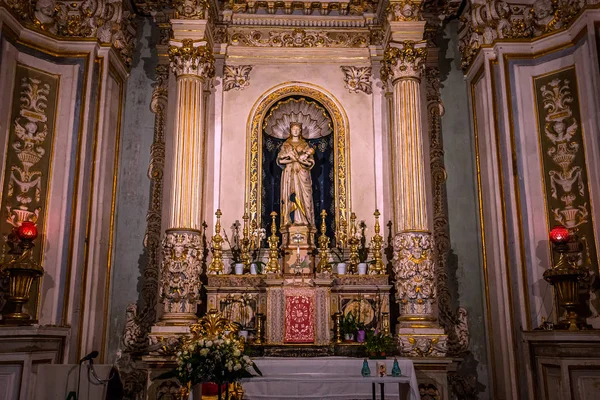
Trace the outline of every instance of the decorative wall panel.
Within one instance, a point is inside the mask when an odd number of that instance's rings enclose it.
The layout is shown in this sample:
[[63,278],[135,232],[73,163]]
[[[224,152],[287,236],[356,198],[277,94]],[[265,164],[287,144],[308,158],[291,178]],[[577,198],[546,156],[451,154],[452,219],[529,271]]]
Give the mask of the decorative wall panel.
[[565,69],[534,77],[534,89],[536,98],[537,116],[546,201],[546,211],[549,228],[555,225],[563,225],[577,233],[583,246],[577,261],[580,266],[596,268],[597,261],[586,162],[576,72],[573,66]]
[[[0,226],[0,231],[4,236],[24,221],[36,222],[40,235],[44,234],[45,213],[50,175],[59,82],[59,77],[22,64],[17,64],[15,76],[9,127],[9,135],[4,172]],[[43,251],[42,247],[43,237],[37,240],[37,245],[34,249],[34,258],[41,264]],[[32,298],[27,308],[32,317],[37,314],[37,298]],[[5,255],[6,247],[3,242],[2,256]],[[32,292],[36,292],[37,288],[33,287]]]

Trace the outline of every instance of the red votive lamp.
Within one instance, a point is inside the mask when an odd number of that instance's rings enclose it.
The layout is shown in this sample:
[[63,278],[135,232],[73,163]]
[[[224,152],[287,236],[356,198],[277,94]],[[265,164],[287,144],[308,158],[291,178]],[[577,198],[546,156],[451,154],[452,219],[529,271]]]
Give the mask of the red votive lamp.
[[556,226],[551,229],[549,237],[552,242],[557,245],[564,244],[568,242],[569,240],[570,234],[568,229],[563,226]]
[[29,221],[22,222],[17,231],[18,236],[21,240],[28,241],[33,241],[38,236],[38,232],[37,228],[36,223]]

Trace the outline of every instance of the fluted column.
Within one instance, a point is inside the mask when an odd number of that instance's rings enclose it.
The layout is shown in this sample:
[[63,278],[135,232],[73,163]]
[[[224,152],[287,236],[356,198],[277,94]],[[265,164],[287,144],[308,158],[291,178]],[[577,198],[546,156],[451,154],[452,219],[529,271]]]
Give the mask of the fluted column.
[[163,260],[161,268],[160,292],[164,307],[161,324],[178,324],[196,320],[196,308],[199,297],[202,250],[201,234],[200,230],[202,225],[201,213],[203,178],[204,128],[206,119],[204,92],[205,86],[214,75],[214,60],[211,49],[205,42],[189,39],[171,40],[169,51],[171,69],[176,76],[176,107],[172,142],[172,158],[166,163],[171,182],[166,214],[167,228],[163,244]]
[[392,88],[392,109],[393,193],[395,205],[394,221],[397,233],[394,238],[394,257],[393,264],[395,277],[396,297],[400,307],[399,327],[398,331],[402,353],[408,356],[444,356],[446,352],[446,336],[437,323],[434,310],[436,292],[434,248],[432,235],[429,231],[428,200],[425,175],[421,97],[421,74],[427,54],[425,43],[410,41],[391,42],[384,53],[384,65],[382,69],[382,80],[389,82]]

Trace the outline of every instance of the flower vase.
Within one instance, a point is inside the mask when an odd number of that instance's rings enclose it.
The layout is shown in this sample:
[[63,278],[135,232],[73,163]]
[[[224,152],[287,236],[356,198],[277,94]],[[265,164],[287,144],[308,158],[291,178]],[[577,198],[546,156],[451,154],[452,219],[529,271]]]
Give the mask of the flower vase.
[[361,329],[357,331],[357,342],[361,343],[365,342],[366,336],[366,331]]
[[353,342],[354,340],[354,334],[349,333],[345,333],[347,334],[344,334],[344,341],[347,342]]
[[257,275],[257,267],[256,263],[252,263],[250,266],[250,274],[255,275]]
[[397,358],[394,358],[394,361],[392,371],[391,370],[392,376],[397,377],[401,376],[401,370],[399,366]]
[[235,274],[238,275],[243,275],[244,271],[244,264],[242,263],[236,263],[235,266]]
[[343,275],[346,274],[346,263],[338,263],[337,266],[337,272],[339,275]]
[[359,263],[358,266],[358,274],[361,275],[366,275],[367,269],[367,263]]

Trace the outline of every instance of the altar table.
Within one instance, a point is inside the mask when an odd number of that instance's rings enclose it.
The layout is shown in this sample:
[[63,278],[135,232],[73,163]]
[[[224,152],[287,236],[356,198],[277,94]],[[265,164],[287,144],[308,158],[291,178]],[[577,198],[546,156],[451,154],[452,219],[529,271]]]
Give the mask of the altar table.
[[376,362],[385,361],[388,374],[390,374],[393,366],[393,359],[368,361],[372,376],[367,378],[360,376],[364,359],[343,357],[314,357],[300,358],[265,357],[252,359],[263,373],[263,377],[248,378],[242,381],[245,400],[291,400],[310,399],[369,400],[373,398],[372,383],[385,384],[385,399],[420,400],[419,392],[414,367],[412,361],[405,359],[397,359],[402,372],[402,377],[393,377],[389,375],[381,378],[376,376]]

